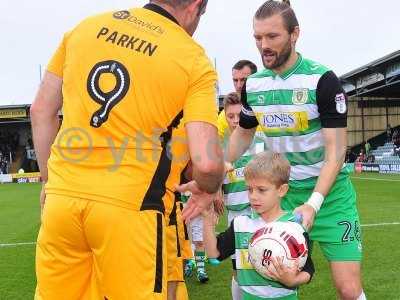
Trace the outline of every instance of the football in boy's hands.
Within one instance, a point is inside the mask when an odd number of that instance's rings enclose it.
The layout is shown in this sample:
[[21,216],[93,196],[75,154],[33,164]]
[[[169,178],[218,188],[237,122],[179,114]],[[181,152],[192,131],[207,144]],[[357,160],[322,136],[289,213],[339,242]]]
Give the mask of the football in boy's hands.
[[284,265],[291,267],[298,261],[299,269],[305,266],[308,254],[308,249],[306,240],[303,234],[305,232],[302,226],[294,222],[270,222],[264,227],[256,231],[250,240],[248,248],[249,254],[249,261],[257,272],[265,278],[270,279],[266,274],[266,270],[271,270],[275,269],[271,259],[274,257],[282,257]]

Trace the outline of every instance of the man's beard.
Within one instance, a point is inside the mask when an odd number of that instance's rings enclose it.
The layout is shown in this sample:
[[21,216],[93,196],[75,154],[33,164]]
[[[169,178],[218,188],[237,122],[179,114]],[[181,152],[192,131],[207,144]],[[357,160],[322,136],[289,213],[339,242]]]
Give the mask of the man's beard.
[[[290,56],[292,51],[292,47],[290,39],[289,39],[285,46],[279,55],[276,51],[267,51],[263,52],[262,58],[263,63],[266,69],[276,69],[280,67],[285,64],[288,60]],[[264,61],[264,57],[263,56],[266,53],[272,53],[274,54],[276,58],[272,65],[268,66]]]

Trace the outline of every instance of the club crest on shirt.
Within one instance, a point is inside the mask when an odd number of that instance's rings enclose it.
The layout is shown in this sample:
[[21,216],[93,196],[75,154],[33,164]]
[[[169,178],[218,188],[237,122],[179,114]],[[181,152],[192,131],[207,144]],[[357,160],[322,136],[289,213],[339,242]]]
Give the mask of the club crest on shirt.
[[238,168],[234,170],[233,171],[228,173],[227,176],[229,180],[230,183],[233,183],[244,180],[244,167],[240,168]]
[[293,104],[299,105],[303,105],[303,104],[307,103],[308,97],[308,89],[304,88],[305,89],[294,89],[293,92],[292,100]]
[[347,109],[346,100],[344,93],[339,93],[341,94],[337,94],[335,98],[336,105],[336,109],[338,113],[342,114],[346,113]]

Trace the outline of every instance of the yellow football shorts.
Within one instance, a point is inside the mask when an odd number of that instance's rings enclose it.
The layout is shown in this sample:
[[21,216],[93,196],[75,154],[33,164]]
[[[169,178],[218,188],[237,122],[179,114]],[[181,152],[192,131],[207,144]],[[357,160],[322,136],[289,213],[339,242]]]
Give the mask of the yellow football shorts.
[[167,239],[167,281],[184,281],[183,274],[183,261],[181,253],[181,248],[179,242],[177,225],[169,225],[166,229],[167,235],[166,233]]
[[42,300],[106,299],[111,300],[165,300],[167,274],[165,220],[161,213],[154,211],[136,211],[108,204],[82,199],[50,194],[47,197],[36,249],[36,264],[37,286],[35,299]]
[[167,253],[168,261],[167,259],[168,272],[167,281],[177,281],[182,282],[184,281],[183,268],[183,258],[184,260],[183,252],[184,240],[185,236],[183,224],[182,219],[182,213],[181,208],[178,201],[174,206],[171,213],[167,219],[168,225],[166,230],[167,232]]

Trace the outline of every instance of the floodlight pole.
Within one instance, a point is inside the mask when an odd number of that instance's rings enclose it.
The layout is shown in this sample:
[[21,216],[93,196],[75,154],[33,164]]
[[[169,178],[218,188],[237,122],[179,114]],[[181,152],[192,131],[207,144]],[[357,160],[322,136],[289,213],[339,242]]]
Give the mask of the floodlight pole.
[[39,65],[39,83],[41,83],[42,79],[42,68],[40,63]]

